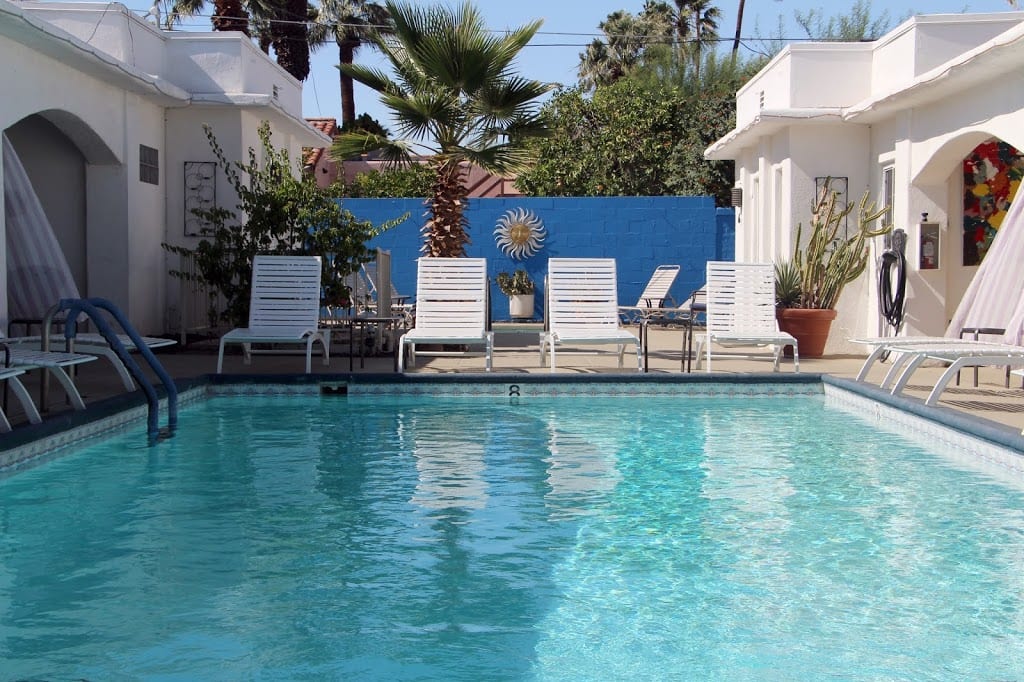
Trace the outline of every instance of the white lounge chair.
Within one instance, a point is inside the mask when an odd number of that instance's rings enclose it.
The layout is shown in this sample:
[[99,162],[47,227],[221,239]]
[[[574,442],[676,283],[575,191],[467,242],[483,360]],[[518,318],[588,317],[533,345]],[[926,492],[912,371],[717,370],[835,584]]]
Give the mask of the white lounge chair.
[[432,258],[424,257],[417,260],[416,316],[414,327],[401,336],[398,346],[398,372],[404,371],[406,347],[409,352],[409,367],[415,367],[417,344],[442,344],[484,346],[486,372],[492,369],[493,332],[487,329],[489,300],[485,258]]
[[799,372],[799,354],[797,341],[793,336],[778,329],[775,304],[775,278],[773,265],[708,261],[705,290],[706,304],[706,330],[699,338],[696,353],[699,370],[704,350],[706,356],[707,372],[711,372],[712,342],[727,347],[752,346],[772,348],[773,354],[773,371],[778,371],[784,346],[793,345],[794,371]]
[[[962,341],[947,338],[942,341],[931,339],[886,344],[885,348],[897,355],[879,387],[886,389],[891,385],[890,394],[900,395],[919,366],[927,360],[935,360],[949,364],[934,385],[925,401],[925,405],[934,406],[947,386],[963,368],[970,367],[1024,365],[1024,346],[966,340]],[[857,377],[861,381],[866,375],[867,361]]]
[[283,256],[261,255],[254,258],[248,327],[232,329],[220,339],[217,367],[217,374],[222,372],[225,345],[229,343],[242,344],[245,364],[251,364],[252,343],[291,344],[305,346],[305,372],[310,374],[313,343],[319,341],[323,347],[323,364],[329,364],[329,346],[325,331],[319,329],[321,268],[320,256]]
[[681,267],[677,265],[659,265],[655,269],[637,302],[634,306],[620,306],[619,311],[625,321],[630,322],[636,322],[642,319],[661,313],[661,309],[668,307],[676,308],[677,304],[671,295],[670,290],[676,279]]
[[556,369],[556,345],[617,344],[618,366],[623,367],[623,356],[626,346],[632,344],[636,350],[638,372],[642,370],[642,356],[639,338],[620,326],[619,309],[617,298],[617,279],[615,259],[553,258],[548,261],[545,314],[547,330],[540,333],[540,363],[544,366],[546,353],[550,348],[550,368],[553,373]]
[[[43,351],[35,349],[14,346],[9,348],[8,363],[12,367],[26,371],[38,369],[46,370],[56,378],[66,393],[75,410],[85,410],[85,404],[71,377],[67,373],[66,368],[96,360],[97,356],[92,354],[70,353],[55,351]],[[41,389],[41,394],[45,397],[46,391]],[[44,411],[46,406],[42,405]]]
[[[36,424],[41,422],[41,417],[27,390],[18,377],[26,372],[22,368],[0,368],[0,380],[15,393],[23,408],[30,423]],[[0,433],[6,433],[12,430],[10,422],[4,411],[0,408]]]
[[871,350],[854,380],[865,381],[870,371],[876,362],[884,360],[891,355],[896,356],[880,386],[887,387],[896,377],[905,362],[899,357],[909,352],[903,349],[916,346],[917,350],[910,354],[915,355],[923,347],[932,347],[939,348],[952,345],[959,347],[976,345],[1001,347],[1005,344],[976,340],[959,340],[942,336],[899,336],[895,337],[874,337],[849,339],[851,343],[869,346]]
[[[72,350],[76,353],[95,355],[107,359],[119,376],[126,390],[132,391],[137,388],[130,373],[104,337],[97,333],[80,333],[75,335]],[[9,337],[2,339],[9,344],[29,347],[36,350],[42,350],[42,336],[33,336]],[[149,350],[177,344],[175,340],[156,337],[141,337]],[[57,333],[50,336],[50,350],[63,350],[67,348],[63,333]],[[120,333],[117,338],[128,352],[137,352],[137,348],[129,336]]]

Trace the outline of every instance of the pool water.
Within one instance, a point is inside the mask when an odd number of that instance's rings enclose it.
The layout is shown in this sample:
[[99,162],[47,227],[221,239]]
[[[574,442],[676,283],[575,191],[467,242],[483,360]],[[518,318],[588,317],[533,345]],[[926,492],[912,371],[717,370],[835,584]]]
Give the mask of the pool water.
[[183,409],[179,435],[150,449],[141,429],[0,479],[0,679],[309,680],[763,680],[1024,679],[1024,491],[954,464],[899,436],[882,432],[816,397],[719,399],[658,398],[465,399],[460,398],[215,398]]

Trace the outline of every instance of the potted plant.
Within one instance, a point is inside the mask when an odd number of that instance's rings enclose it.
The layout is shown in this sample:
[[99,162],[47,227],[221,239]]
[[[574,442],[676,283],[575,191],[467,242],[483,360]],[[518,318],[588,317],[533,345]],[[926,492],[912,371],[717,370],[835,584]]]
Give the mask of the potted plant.
[[813,207],[809,225],[810,233],[806,243],[802,241],[802,225],[798,225],[792,259],[776,263],[776,298],[780,328],[798,339],[801,356],[822,357],[832,321],[836,318],[836,305],[845,286],[859,277],[866,268],[869,256],[869,239],[888,233],[893,227],[888,224],[874,230],[872,226],[886,211],[869,202],[867,191],[859,202],[856,233],[844,236],[839,234],[854,206],[838,207],[838,193],[831,188],[827,180]]
[[534,311],[534,302],[535,284],[526,271],[522,269],[518,269],[511,274],[503,272],[497,274],[496,281],[501,292],[509,297],[509,309],[511,318],[532,318]]

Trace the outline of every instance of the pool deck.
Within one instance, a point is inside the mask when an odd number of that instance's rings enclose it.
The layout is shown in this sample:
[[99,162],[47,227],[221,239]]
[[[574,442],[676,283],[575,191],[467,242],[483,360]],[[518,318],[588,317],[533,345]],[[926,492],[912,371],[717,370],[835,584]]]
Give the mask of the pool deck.
[[[964,370],[959,386],[949,385],[939,405],[1019,430],[1024,429],[1024,392],[1017,377],[1011,378],[1011,388],[1005,387],[1005,369],[998,367],[980,368],[978,388],[973,387],[973,369]],[[537,334],[510,333],[499,323],[496,328],[493,374],[550,374],[549,368],[540,366]],[[566,379],[597,374],[635,376],[634,359],[627,352],[624,369],[619,369],[610,345],[558,349],[558,374]],[[216,372],[217,341],[195,343],[186,348],[174,346],[158,351],[157,356],[171,376],[177,380],[193,378]],[[271,376],[303,373],[304,359],[301,354],[256,355],[251,365],[245,365],[236,346],[225,356],[224,373]],[[649,373],[655,375],[679,374],[681,362],[681,332],[677,329],[651,328],[649,335]],[[87,405],[124,393],[123,387],[105,359],[81,365],[77,378],[79,388]],[[481,353],[467,356],[418,357],[416,367],[406,371],[418,374],[482,373],[485,363]],[[826,374],[848,379],[854,379],[863,364],[864,356],[830,356],[818,359],[802,358],[800,364],[801,374]],[[714,358],[713,373],[735,375],[771,373],[771,359],[765,351],[753,351],[761,354],[760,358]],[[348,340],[335,340],[329,365],[322,364],[322,357],[314,356],[312,370],[315,375],[344,375],[349,373]],[[905,397],[923,401],[941,372],[941,366],[919,368],[904,393]],[[360,367],[360,358],[354,358],[352,373],[392,373],[394,365],[394,355],[365,358],[365,367]],[[63,393],[55,381],[51,381],[47,415],[67,411]],[[16,429],[25,419],[19,412],[16,400],[9,399],[7,412]],[[868,376],[868,382],[877,386],[890,364],[876,364]],[[32,377],[25,383],[38,401],[38,379]],[[781,365],[781,373],[793,373],[793,362],[786,358]],[[693,365],[694,375],[704,373]],[[733,349],[725,352],[742,352],[746,349]]]

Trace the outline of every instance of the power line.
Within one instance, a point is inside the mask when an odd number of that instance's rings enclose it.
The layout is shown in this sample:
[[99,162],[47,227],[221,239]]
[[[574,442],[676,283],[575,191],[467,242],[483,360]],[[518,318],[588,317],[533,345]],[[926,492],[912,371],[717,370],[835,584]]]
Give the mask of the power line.
[[[579,37],[610,40],[615,39],[632,40],[652,45],[659,44],[729,43],[734,42],[734,37],[726,37],[722,36],[680,39],[657,35],[623,34],[607,34],[602,32],[539,31],[534,35]],[[355,23],[302,20],[290,20],[274,18],[261,18],[255,20],[250,17],[242,17],[249,21],[256,21],[263,25],[304,25],[308,27],[375,29],[387,28],[387,25],[379,25]],[[828,39],[818,39],[805,37],[741,37],[740,41],[797,42],[828,42]],[[180,26],[190,26],[199,27],[198,22],[185,23],[190,19],[234,19],[238,17],[199,13],[179,16]],[[569,42],[536,43],[531,42],[525,47],[588,47],[592,42],[581,43]],[[486,29],[492,34],[506,34],[508,30],[496,29]],[[131,10],[136,13],[145,14],[137,10]]]

